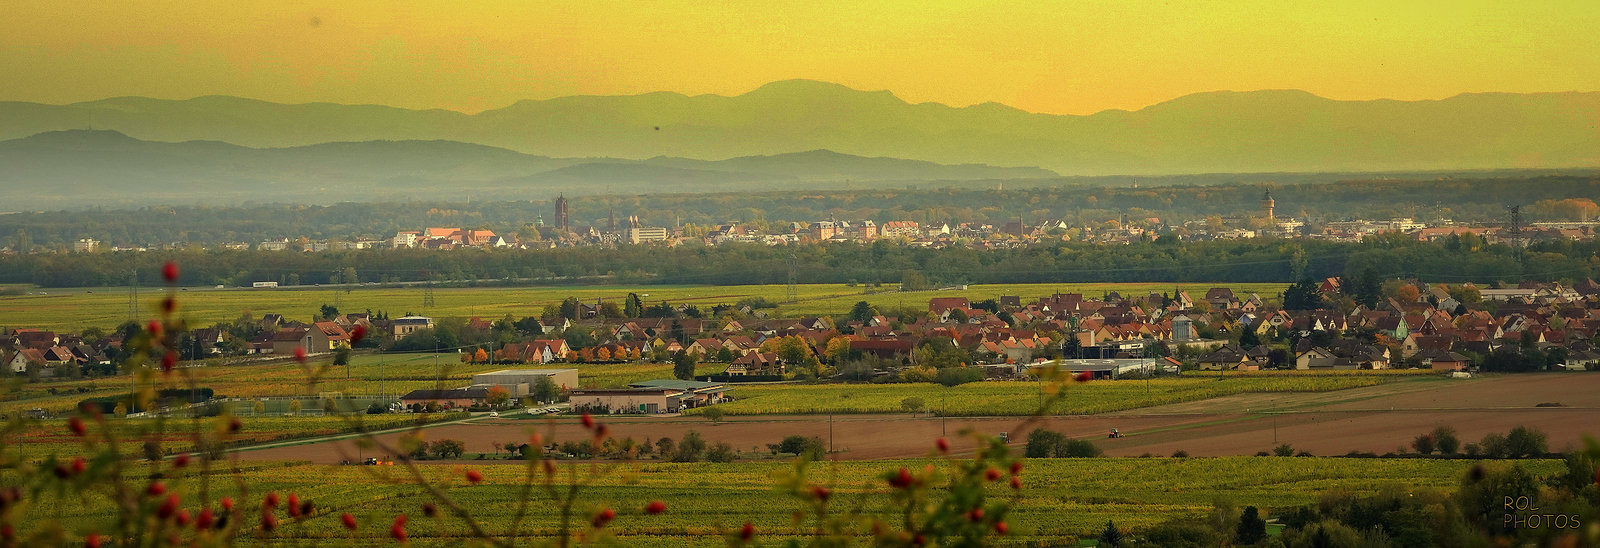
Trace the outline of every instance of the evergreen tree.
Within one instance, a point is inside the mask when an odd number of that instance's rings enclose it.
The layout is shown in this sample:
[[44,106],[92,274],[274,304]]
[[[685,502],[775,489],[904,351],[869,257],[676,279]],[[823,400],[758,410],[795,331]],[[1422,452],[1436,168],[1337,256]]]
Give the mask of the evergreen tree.
[[1253,506],[1247,506],[1243,512],[1237,527],[1235,538],[1236,542],[1241,545],[1249,545],[1258,543],[1266,537],[1266,523],[1259,515],[1258,509]]
[[684,380],[693,380],[695,371],[695,356],[687,352],[679,352],[673,355],[674,371],[674,376],[679,379]]
[[643,310],[642,302],[638,295],[630,292],[627,296],[624,307],[624,315],[629,318],[639,318]]
[[1243,327],[1239,343],[1241,348],[1248,350],[1254,349],[1262,343],[1252,327]]
[[1319,286],[1310,279],[1304,279],[1287,288],[1282,295],[1283,309],[1288,310],[1310,310],[1322,308],[1323,304]]
[[1119,529],[1115,526],[1114,522],[1108,520],[1106,527],[1098,538],[1099,546],[1114,547],[1119,545],[1123,541],[1123,536]]

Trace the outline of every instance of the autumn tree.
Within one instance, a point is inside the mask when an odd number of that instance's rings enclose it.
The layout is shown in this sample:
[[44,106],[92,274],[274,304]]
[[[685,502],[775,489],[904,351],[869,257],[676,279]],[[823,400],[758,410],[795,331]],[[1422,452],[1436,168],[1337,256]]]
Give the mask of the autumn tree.
[[496,408],[501,408],[507,405],[510,399],[510,392],[506,387],[496,385],[488,389],[485,401],[489,406]]

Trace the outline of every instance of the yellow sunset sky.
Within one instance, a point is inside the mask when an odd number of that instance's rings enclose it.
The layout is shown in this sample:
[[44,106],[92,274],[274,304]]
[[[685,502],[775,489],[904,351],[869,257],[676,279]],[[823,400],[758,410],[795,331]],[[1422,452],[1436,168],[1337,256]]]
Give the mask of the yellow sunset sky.
[[1199,91],[1295,88],[1336,99],[1440,99],[1464,92],[1594,91],[1600,88],[1600,2],[1424,2],[1396,1],[1282,2],[1088,1],[1027,3],[929,0],[861,2],[551,1],[157,1],[7,0],[0,28],[0,99],[60,103],[129,95],[178,99],[219,93],[282,102],[323,101],[479,111],[520,101],[578,94],[632,94],[657,91],[735,95],[775,80],[807,78],[872,90],[888,89],[907,101],[964,105],[993,101],[1036,112],[1084,114],[1111,108],[1135,109]]

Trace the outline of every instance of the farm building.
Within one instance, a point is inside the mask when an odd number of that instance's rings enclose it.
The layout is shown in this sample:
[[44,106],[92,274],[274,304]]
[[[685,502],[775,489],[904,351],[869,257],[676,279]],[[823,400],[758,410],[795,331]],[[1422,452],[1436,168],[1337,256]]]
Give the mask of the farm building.
[[724,384],[675,380],[654,380],[635,383],[629,388],[575,390],[571,392],[570,400],[574,408],[607,413],[670,413],[720,402],[726,389]]
[[507,388],[513,396],[521,396],[529,393],[541,377],[549,377],[557,387],[566,390],[579,386],[578,369],[508,369],[472,375],[472,385],[476,387],[501,386]]
[[447,408],[460,407],[466,407],[481,403],[487,398],[488,389],[481,387],[465,387],[467,388],[443,389],[424,389],[414,390],[401,397],[401,401],[404,405],[435,403]]

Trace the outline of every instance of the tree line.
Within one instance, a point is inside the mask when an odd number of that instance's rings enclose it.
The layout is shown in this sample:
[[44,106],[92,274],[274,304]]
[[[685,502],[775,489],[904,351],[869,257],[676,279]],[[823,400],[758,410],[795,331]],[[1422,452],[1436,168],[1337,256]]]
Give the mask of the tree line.
[[411,249],[387,249],[309,253],[215,250],[0,256],[0,283],[30,283],[45,287],[127,286],[136,275],[141,286],[159,283],[160,266],[171,259],[185,265],[181,284],[243,286],[259,281],[301,284],[431,282],[444,284],[533,283],[542,285],[595,282],[637,284],[783,284],[792,272],[801,283],[898,283],[914,280],[929,287],[973,283],[1208,282],[1230,283],[1284,282],[1344,275],[1351,277],[1413,278],[1444,283],[1514,283],[1526,280],[1571,281],[1594,277],[1600,269],[1600,241],[1561,241],[1539,242],[1524,248],[1485,243],[1473,236],[1424,243],[1401,234],[1384,234],[1356,242],[1263,239],[1184,242],[1163,238],[1121,246],[1058,242],[1013,249],[913,248],[882,241],[826,243],[772,247],[758,244],[698,245],[443,252]]

